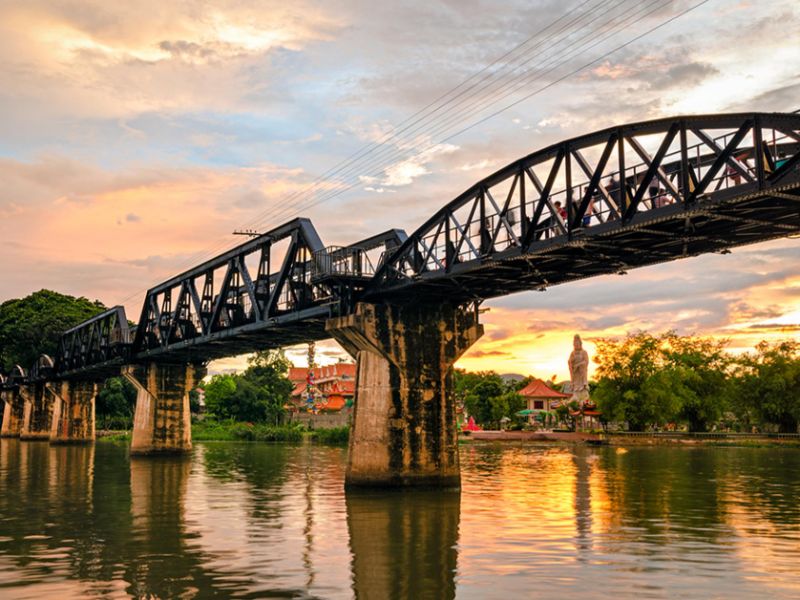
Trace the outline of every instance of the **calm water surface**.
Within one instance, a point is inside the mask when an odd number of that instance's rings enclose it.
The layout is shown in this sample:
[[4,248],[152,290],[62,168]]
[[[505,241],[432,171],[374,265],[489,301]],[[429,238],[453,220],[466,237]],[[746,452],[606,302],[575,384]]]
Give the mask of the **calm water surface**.
[[587,448],[467,444],[462,447],[463,492],[343,494],[345,450],[327,447],[220,443],[199,444],[187,459],[129,459],[126,446],[99,442],[95,447],[52,447],[42,442],[0,441],[0,598],[146,597],[181,598],[578,598],[800,598],[800,450],[767,448]]

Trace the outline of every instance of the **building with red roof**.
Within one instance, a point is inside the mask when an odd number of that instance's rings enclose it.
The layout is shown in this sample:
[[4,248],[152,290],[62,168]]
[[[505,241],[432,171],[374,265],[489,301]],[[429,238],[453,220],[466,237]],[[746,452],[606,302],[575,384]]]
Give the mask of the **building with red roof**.
[[548,411],[567,399],[570,398],[570,394],[566,394],[553,389],[540,379],[533,379],[527,386],[518,392],[522,396],[527,399],[527,409],[534,411]]

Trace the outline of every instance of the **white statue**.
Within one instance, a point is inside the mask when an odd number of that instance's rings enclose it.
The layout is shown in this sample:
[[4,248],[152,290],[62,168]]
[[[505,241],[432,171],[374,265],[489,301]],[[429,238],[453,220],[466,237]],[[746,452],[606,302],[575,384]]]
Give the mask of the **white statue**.
[[576,334],[573,343],[574,349],[570,355],[568,363],[571,381],[572,399],[582,403],[589,399],[588,388],[588,374],[589,358],[588,354],[582,347],[582,342],[580,336]]

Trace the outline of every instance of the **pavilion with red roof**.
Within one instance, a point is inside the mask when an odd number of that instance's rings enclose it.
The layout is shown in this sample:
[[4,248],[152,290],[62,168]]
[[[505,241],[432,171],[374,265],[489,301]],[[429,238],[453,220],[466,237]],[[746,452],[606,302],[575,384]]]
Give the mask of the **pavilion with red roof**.
[[566,394],[555,390],[550,387],[543,381],[539,379],[533,379],[527,386],[517,393],[526,398],[527,404],[527,408],[533,412],[529,415],[529,420],[533,421],[537,412],[548,411],[567,399],[570,398],[570,394]]

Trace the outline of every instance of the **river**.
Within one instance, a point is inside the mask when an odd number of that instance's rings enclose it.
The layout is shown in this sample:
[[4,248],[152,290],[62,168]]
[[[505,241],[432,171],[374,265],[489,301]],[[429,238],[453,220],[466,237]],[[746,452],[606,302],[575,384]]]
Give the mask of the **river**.
[[534,598],[800,598],[800,450],[784,448],[643,447],[613,448],[468,443],[461,446],[462,492],[343,493],[346,449],[310,445],[199,443],[186,458],[129,458],[126,445],[105,442],[86,447],[51,447],[47,443],[0,440],[0,598],[118,598],[131,597],[190,598],[357,598],[361,599]]

